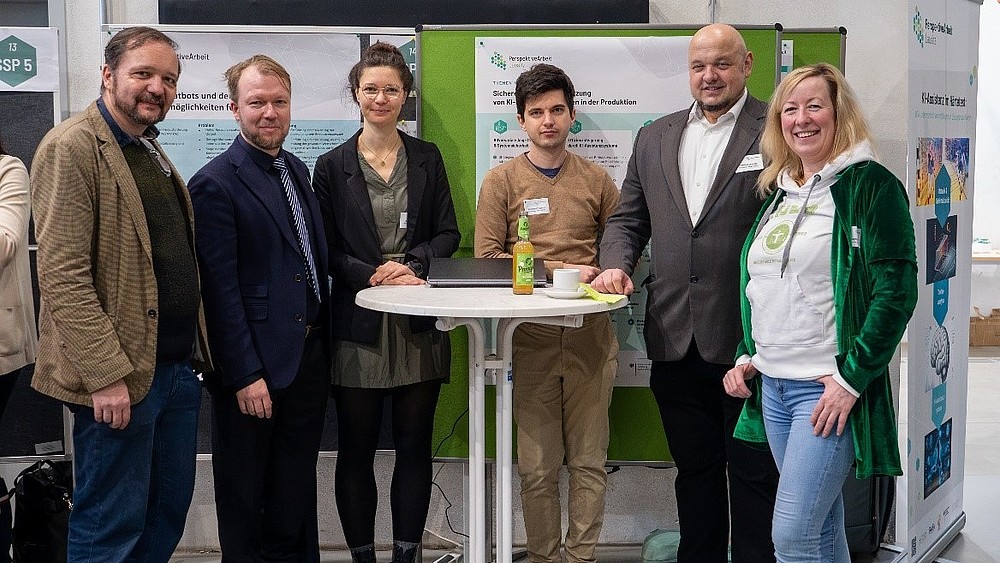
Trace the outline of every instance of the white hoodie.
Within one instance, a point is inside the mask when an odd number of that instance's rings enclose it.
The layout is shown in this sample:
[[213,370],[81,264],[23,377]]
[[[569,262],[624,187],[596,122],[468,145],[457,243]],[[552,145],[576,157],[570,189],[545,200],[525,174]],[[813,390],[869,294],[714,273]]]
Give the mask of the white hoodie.
[[747,257],[747,265],[750,277],[746,292],[751,308],[751,323],[756,349],[752,362],[761,373],[777,379],[813,380],[829,374],[856,397],[860,394],[850,387],[839,374],[835,358],[838,353],[831,269],[834,204],[830,191],[839,173],[852,164],[874,159],[870,144],[862,142],[832,160],[800,186],[783,170],[776,185],[786,195],[762,221]]

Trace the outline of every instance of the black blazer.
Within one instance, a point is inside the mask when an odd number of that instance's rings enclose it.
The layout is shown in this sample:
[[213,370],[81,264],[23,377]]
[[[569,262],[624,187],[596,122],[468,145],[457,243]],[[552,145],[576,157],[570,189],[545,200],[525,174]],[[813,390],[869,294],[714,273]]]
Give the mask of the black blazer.
[[[307,300],[311,291],[307,288],[304,258],[291,222],[286,196],[252,159],[245,141],[239,139],[200,170],[187,182],[194,209],[197,249],[208,332],[217,371],[209,379],[222,385],[243,384],[254,374],[262,375],[271,390],[287,387],[295,378],[298,372],[306,335]],[[321,295],[327,291],[327,247],[318,203],[309,189],[309,174],[306,165],[292,154],[283,151],[290,170],[301,190],[303,210],[310,232]]]
[[[379,333],[382,313],[358,307],[355,303],[355,293],[369,286],[368,280],[383,262],[379,238],[367,187],[357,154],[360,131],[348,141],[319,157],[314,170],[313,185],[324,219],[329,247],[329,260],[332,277],[332,334],[334,340],[346,340],[369,344],[374,344]],[[431,257],[449,257],[458,248],[460,237],[449,185],[442,158],[436,145],[399,132],[408,158],[406,261],[418,260],[427,274]],[[434,317],[410,316],[411,329],[416,333],[434,329]]]

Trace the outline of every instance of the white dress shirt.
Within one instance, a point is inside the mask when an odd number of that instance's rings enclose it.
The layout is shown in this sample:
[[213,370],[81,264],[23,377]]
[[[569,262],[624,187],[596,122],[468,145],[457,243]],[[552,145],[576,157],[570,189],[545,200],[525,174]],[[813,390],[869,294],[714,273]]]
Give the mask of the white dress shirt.
[[722,156],[729,142],[737,120],[749,94],[745,88],[742,96],[732,108],[712,123],[705,116],[697,104],[693,105],[680,141],[678,160],[679,170],[692,225],[696,225],[702,213],[707,196],[715,179]]

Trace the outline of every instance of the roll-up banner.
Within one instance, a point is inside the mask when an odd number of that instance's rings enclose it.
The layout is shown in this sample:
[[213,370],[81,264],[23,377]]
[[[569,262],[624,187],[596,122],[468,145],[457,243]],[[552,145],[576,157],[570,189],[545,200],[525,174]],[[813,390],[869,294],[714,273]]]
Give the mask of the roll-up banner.
[[906,435],[901,436],[901,451],[904,458],[904,477],[898,481],[896,538],[901,545],[901,561],[930,562],[964,526],[963,496],[966,432],[972,223],[974,187],[971,164],[975,138],[980,3],[974,0],[909,1],[907,130],[908,134],[907,184],[916,233],[920,296],[908,330],[907,375],[905,390]]

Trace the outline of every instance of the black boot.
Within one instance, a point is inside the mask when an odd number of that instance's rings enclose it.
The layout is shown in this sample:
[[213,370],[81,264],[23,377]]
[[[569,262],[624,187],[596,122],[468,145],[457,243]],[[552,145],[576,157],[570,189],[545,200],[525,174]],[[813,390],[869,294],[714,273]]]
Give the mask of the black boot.
[[393,548],[392,563],[415,563],[417,554],[420,544],[412,542],[394,541],[393,544]]
[[353,563],[376,563],[376,557],[374,544],[370,544],[365,546],[357,548],[351,548],[351,555]]

